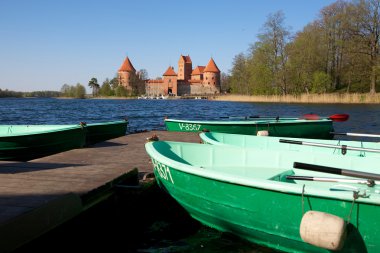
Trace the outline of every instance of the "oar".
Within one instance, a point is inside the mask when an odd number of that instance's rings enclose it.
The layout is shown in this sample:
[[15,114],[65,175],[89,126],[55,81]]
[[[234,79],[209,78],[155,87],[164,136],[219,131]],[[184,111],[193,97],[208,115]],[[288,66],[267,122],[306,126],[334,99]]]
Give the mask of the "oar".
[[319,143],[303,141],[292,140],[280,139],[279,142],[284,143],[302,145],[311,146],[324,147],[337,149],[341,149],[343,154],[345,154],[345,151],[350,150],[363,151],[367,152],[371,152],[380,153],[380,149],[366,148],[349,146],[345,145],[338,145]]
[[334,114],[330,116],[326,117],[321,117],[316,114],[306,114],[302,117],[305,119],[310,120],[317,120],[326,118],[336,122],[343,122],[348,120],[349,119],[349,115],[347,114]]
[[312,181],[327,182],[333,182],[346,183],[350,183],[365,184],[370,187],[372,187],[375,185],[375,181],[371,179],[364,180],[362,179],[353,179],[333,178],[321,177],[301,176],[286,176],[287,179],[298,180]]
[[376,134],[372,134],[358,133],[342,133],[330,132],[330,134],[337,135],[353,136],[358,137],[369,137],[380,138],[380,135]]
[[360,178],[378,180],[380,180],[380,174],[371,173],[352,170],[349,170],[332,167],[318,165],[303,163],[298,162],[294,162],[293,167],[295,168],[314,171],[327,173],[341,175]]

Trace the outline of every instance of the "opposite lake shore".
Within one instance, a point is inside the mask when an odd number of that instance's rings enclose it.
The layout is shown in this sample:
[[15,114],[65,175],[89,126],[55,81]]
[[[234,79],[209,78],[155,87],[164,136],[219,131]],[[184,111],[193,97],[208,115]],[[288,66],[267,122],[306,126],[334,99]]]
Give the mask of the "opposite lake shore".
[[[247,102],[256,102],[279,103],[289,103],[332,104],[380,104],[380,93],[371,94],[369,93],[328,93],[324,94],[311,94],[289,95],[245,95],[231,94],[200,96],[169,97],[168,99],[184,99],[199,98],[218,101]],[[131,97],[99,96],[97,97],[87,96],[86,99],[121,99],[119,100],[128,99],[135,99],[138,97]],[[74,99],[69,97],[58,97],[58,99]]]
[[380,103],[380,93],[373,94],[367,93],[343,93],[339,94],[336,93],[332,94],[311,94],[289,95],[258,95],[254,96],[246,95],[236,95],[230,94],[215,96],[209,98],[210,100],[225,101],[248,102],[266,102],[275,103],[273,102],[282,103],[309,103],[342,104],[375,104]]

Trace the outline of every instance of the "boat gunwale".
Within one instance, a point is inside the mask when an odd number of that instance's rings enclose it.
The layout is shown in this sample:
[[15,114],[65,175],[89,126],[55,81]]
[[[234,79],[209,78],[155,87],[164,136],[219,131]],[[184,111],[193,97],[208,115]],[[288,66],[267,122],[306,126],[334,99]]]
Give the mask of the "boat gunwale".
[[[42,129],[41,131],[35,130],[29,132],[9,133],[5,134],[7,135],[0,134],[0,142],[2,138],[16,137],[20,137],[24,136],[37,135],[54,133],[58,133],[64,131],[71,130],[84,129],[85,127],[79,124],[77,125],[43,125],[43,127],[57,127],[55,128]],[[17,126],[32,127],[30,128],[37,127],[41,127],[41,125],[6,125],[9,127]]]
[[[231,184],[279,192],[288,194],[308,196],[312,197],[333,199],[343,201],[353,201],[353,191],[332,191],[327,188],[318,188],[314,186],[310,186],[303,189],[303,184],[295,184],[267,179],[263,179],[251,177],[247,179],[243,177],[235,177],[231,178],[232,174],[222,173],[216,173],[212,170],[209,170],[199,166],[185,164],[169,158],[165,156],[155,149],[153,142],[147,142],[145,145],[146,150],[150,157],[161,163],[181,172],[214,180]],[[373,205],[380,205],[380,195],[371,194],[369,198],[359,198],[354,201],[357,202]],[[163,141],[167,143],[178,143],[180,142]],[[237,147],[227,147],[229,148],[240,149]],[[247,148],[251,150],[255,148]],[[343,176],[343,178],[351,178],[347,177]],[[203,143],[198,145],[204,145]]]
[[197,124],[224,125],[242,125],[263,124],[292,124],[307,123],[312,122],[316,123],[329,122],[333,123],[331,119],[321,119],[313,120],[294,118],[285,119],[281,119],[277,120],[273,118],[274,119],[264,120],[255,120],[233,121],[213,121],[191,120],[169,119],[165,119],[165,124],[166,122],[173,123],[182,123],[193,124]]
[[98,122],[90,123],[86,123],[85,126],[95,126],[112,125],[119,125],[117,124],[123,125],[127,125],[129,124],[128,120],[119,120],[121,121],[117,121],[103,122]]

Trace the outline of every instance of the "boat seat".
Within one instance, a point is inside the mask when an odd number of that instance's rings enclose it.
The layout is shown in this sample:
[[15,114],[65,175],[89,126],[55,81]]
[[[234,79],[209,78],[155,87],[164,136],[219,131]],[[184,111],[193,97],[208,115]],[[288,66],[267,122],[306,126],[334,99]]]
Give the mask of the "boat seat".
[[286,176],[288,175],[292,175],[294,174],[293,170],[281,170],[277,168],[261,168],[241,166],[214,166],[212,167],[202,167],[202,168],[216,171],[228,174],[233,174],[234,176],[238,176],[246,178],[248,177],[250,178],[267,179],[277,181],[286,181]]

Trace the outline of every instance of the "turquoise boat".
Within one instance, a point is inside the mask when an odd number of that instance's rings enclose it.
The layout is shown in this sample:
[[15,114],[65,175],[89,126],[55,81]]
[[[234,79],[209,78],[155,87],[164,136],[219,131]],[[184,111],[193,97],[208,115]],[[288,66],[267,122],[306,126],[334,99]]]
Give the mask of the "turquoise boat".
[[86,127],[87,132],[86,135],[86,145],[91,145],[108,140],[123,136],[125,136],[127,131],[128,123],[129,123],[127,119],[123,120],[113,121],[108,122],[92,123],[88,124],[84,123]]
[[85,127],[80,124],[75,125],[0,125],[0,160],[21,161],[26,161],[77,148],[83,147],[85,143],[86,133]]
[[241,120],[237,121],[233,120],[209,121],[198,121],[171,119],[166,118],[165,121],[166,129],[169,131],[192,132],[202,132],[206,131],[226,133],[236,134],[255,135],[265,132],[266,135],[273,136],[291,137],[300,138],[331,139],[333,138],[332,132],[334,131],[333,124],[333,120],[326,118],[313,120],[293,118],[288,118],[278,119],[272,118],[252,120]]
[[204,132],[199,134],[202,142],[206,144],[232,146],[247,148],[253,148],[275,150],[284,150],[304,152],[304,151],[311,152],[320,152],[328,154],[343,155],[350,155],[366,157],[371,156],[380,157],[380,143],[374,142],[359,141],[339,140],[306,139],[300,138],[291,138],[247,135],[231,134],[212,132]]
[[155,176],[159,186],[169,193],[191,216],[204,224],[220,231],[232,233],[257,244],[287,252],[380,252],[380,188],[377,184],[380,177],[380,170],[377,157],[339,156],[314,152],[297,152],[190,143],[162,141],[145,143],[145,148],[152,161]]

